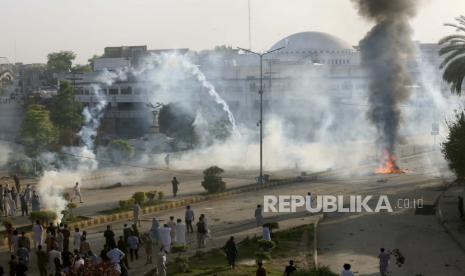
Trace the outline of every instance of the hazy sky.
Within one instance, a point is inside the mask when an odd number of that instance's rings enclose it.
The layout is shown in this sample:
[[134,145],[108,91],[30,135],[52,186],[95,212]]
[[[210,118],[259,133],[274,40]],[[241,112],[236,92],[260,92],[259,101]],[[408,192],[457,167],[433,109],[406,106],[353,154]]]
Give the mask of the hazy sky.
[[[224,44],[235,46],[248,47],[248,25],[247,0],[0,0],[0,25],[2,29],[0,37],[0,56],[6,56],[13,62],[16,42],[16,60],[28,63],[45,61],[47,53],[60,50],[71,50],[78,54],[78,62],[83,63],[94,54],[102,54],[104,46],[139,45],[147,45],[150,49],[165,48],[189,48],[197,50]],[[252,12],[252,45],[255,50],[269,49],[276,42],[287,35],[304,31],[317,31],[328,32],[356,45],[372,25],[359,17],[350,0],[251,0]],[[417,0],[421,3],[417,16],[412,23],[415,33],[415,39],[424,42],[435,42],[444,35],[455,30],[442,26],[446,22],[451,22],[457,16],[465,13],[465,0]]]

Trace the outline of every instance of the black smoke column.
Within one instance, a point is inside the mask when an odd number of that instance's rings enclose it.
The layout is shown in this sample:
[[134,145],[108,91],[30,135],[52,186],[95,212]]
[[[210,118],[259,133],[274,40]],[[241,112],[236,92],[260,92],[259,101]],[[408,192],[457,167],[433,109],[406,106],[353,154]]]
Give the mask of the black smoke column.
[[406,70],[406,63],[413,53],[412,31],[408,22],[415,14],[417,0],[351,0],[358,5],[359,14],[376,24],[360,42],[362,65],[366,68],[370,78],[369,91],[369,109],[367,115],[376,128],[383,148],[389,156],[394,156],[399,127],[401,120],[401,112],[399,105],[408,99],[410,92],[409,86],[410,78]]

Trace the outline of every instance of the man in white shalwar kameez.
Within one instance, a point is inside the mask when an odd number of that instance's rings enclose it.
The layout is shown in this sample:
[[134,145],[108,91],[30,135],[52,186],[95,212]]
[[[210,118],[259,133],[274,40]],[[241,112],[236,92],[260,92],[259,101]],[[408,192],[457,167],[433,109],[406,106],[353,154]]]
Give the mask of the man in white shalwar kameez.
[[176,230],[176,242],[179,244],[185,245],[186,243],[186,224],[182,222],[182,220],[181,219],[177,219]]
[[167,224],[163,224],[165,225],[159,229],[159,234],[162,245],[167,252],[170,252],[171,244],[172,240],[171,239],[171,229]]
[[39,245],[42,245],[43,235],[43,228],[39,221],[37,220],[32,229],[33,231],[33,236],[34,248],[36,248],[37,249]]

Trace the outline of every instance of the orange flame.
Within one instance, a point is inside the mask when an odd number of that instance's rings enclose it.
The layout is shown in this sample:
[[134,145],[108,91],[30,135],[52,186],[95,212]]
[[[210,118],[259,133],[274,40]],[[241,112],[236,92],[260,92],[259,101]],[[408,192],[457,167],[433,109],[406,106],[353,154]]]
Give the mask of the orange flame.
[[390,154],[386,151],[384,151],[384,155],[382,159],[381,160],[380,165],[375,171],[376,173],[381,174],[401,174],[405,172],[399,168],[396,163],[394,155]]

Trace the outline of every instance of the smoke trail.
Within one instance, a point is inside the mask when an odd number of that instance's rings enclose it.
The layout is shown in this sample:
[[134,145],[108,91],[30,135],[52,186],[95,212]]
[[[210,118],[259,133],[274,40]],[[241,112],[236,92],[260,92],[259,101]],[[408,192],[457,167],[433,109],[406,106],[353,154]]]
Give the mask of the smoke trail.
[[410,78],[406,70],[406,62],[412,56],[414,47],[411,38],[412,32],[408,21],[416,14],[416,0],[351,0],[358,5],[360,15],[377,23],[360,42],[362,64],[367,70],[370,80],[368,101],[370,105],[367,116],[377,129],[379,141],[387,152],[392,156],[395,152],[395,146],[398,136],[399,127],[401,120],[401,113],[399,105],[408,99],[410,94]]
[[205,75],[201,72],[199,68],[186,58],[178,55],[178,59],[181,65],[193,75],[194,75],[199,82],[207,89],[210,96],[213,97],[216,103],[221,105],[223,110],[227,113],[228,119],[231,124],[232,129],[232,133],[237,135],[238,132],[235,119],[226,102],[217,92],[214,86],[207,79]]
[[[133,73],[139,76],[142,80],[165,86],[164,91],[170,91],[179,85],[179,82],[186,82],[186,76],[193,77],[207,90],[209,96],[219,105],[226,114],[231,127],[232,133],[234,135],[240,135],[237,127],[235,118],[227,103],[217,92],[213,84],[209,82],[197,65],[193,63],[187,55],[181,55],[177,53],[163,53],[165,54],[152,55],[146,59],[141,71]],[[157,100],[166,103],[175,102],[179,101],[178,95],[174,95],[166,92],[165,95],[161,95],[160,90],[156,96]],[[197,100],[202,96],[198,95],[192,95],[192,100]],[[188,99],[182,99],[185,101]]]
[[4,166],[7,163],[9,154],[13,151],[12,150],[8,145],[7,143],[0,142],[0,167]]
[[[100,93],[100,89],[97,87],[93,88],[95,98],[97,102],[94,106],[89,106],[85,107],[82,113],[84,120],[84,125],[81,129],[78,134],[84,146],[80,148],[80,154],[88,159],[86,160],[80,159],[81,164],[80,168],[83,165],[88,168],[86,169],[94,170],[98,168],[98,163],[95,158],[94,149],[94,140],[97,135],[97,131],[101,123],[104,112],[103,112],[106,107],[108,103],[105,99]],[[85,164],[81,163],[85,161]]]
[[[75,156],[79,156],[77,166],[64,170],[56,171],[58,170],[45,171],[38,184],[38,190],[41,200],[42,206],[46,209],[57,213],[57,220],[60,222],[63,216],[62,211],[66,209],[67,202],[63,197],[64,189],[72,187],[77,182],[81,183],[81,174],[90,170],[94,170],[98,168],[98,162],[95,158],[94,147],[94,141],[103,116],[104,110],[108,103],[100,93],[100,88],[96,86],[92,88],[97,103],[94,105],[90,105],[84,108],[82,114],[84,118],[84,124],[78,134],[83,145],[79,147],[64,148],[62,152],[68,152]],[[111,84],[110,80],[104,83]]]

